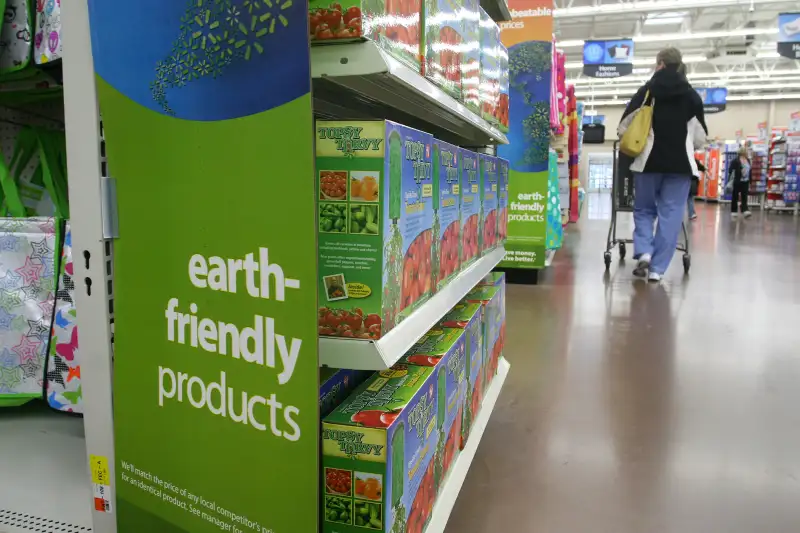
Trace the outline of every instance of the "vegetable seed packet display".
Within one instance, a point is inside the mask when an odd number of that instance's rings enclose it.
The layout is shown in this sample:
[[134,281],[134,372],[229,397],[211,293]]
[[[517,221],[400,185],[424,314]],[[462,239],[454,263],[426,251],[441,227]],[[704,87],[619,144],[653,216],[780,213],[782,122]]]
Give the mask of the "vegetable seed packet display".
[[499,97],[499,87],[500,81],[499,77],[500,67],[498,48],[500,44],[500,32],[499,27],[481,7],[480,10],[480,87],[481,117],[494,124],[498,123],[495,115]]
[[346,369],[337,369],[328,367],[324,367],[319,370],[320,376],[320,384],[319,401],[320,417],[324,417],[328,414],[344,400],[348,397],[353,390],[372,374],[372,372]]
[[483,220],[483,230],[480,241],[480,246],[481,254],[487,253],[496,247],[498,223],[497,221],[498,195],[498,184],[497,157],[481,154],[479,159],[481,175]]
[[497,157],[498,183],[498,211],[497,242],[498,245],[504,245],[507,239],[508,221],[508,211],[509,197],[508,193],[509,179],[509,163],[507,160]]
[[433,267],[437,289],[444,287],[459,271],[460,265],[461,221],[460,217],[461,207],[460,183],[461,173],[461,148],[434,138],[433,145],[434,220],[433,227],[433,240],[434,244]]
[[483,230],[483,217],[481,179],[478,154],[465,149],[461,149],[461,163],[462,167],[460,188],[461,196],[461,237],[460,266],[462,270],[469,265],[480,255],[480,242],[479,237]]
[[424,0],[425,50],[425,75],[456,100],[461,100],[462,84],[463,50],[465,27],[461,3],[454,0]]
[[355,41],[365,37],[372,40],[380,47],[418,72],[421,68],[421,31],[422,27],[421,12],[421,0],[343,0],[332,2],[325,0],[309,0],[309,17],[310,39],[312,43],[318,42]]
[[446,328],[458,328],[464,331],[466,385],[460,447],[463,449],[483,401],[484,383],[484,362],[486,358],[484,349],[483,336],[483,307],[481,303],[462,301],[451,309],[443,318],[439,325]]
[[319,297],[321,305],[318,316],[319,335],[373,339],[380,338],[417,308],[435,291],[432,266],[434,209],[432,169],[432,135],[388,121],[318,121],[316,146],[319,187]]
[[430,367],[434,367],[433,378],[437,386],[436,425],[438,433],[438,441],[434,462],[434,483],[437,493],[440,491],[447,474],[461,448],[462,430],[467,385],[466,378],[466,362],[465,358],[466,338],[464,330],[459,328],[434,328],[424,335],[407,353],[399,362],[405,364]]
[[506,133],[509,131],[509,91],[510,87],[509,64],[509,56],[507,48],[501,43],[498,43],[497,52],[498,50],[499,70],[498,99],[495,111],[495,121],[500,131]]
[[462,87],[462,98],[466,107],[476,114],[481,114],[480,74],[481,64],[480,29],[480,13],[479,0],[464,0],[462,8],[464,32]]
[[505,290],[504,279],[502,285],[487,286],[481,285],[475,287],[464,299],[469,302],[480,303],[483,307],[483,335],[485,350],[484,365],[484,391],[490,385],[496,373],[500,354],[503,346],[500,336],[502,331],[504,313],[503,302],[503,297]]
[[438,390],[432,367],[398,364],[375,374],[358,388],[350,397],[323,420],[322,439],[324,493],[322,533],[352,533],[365,531],[422,533],[430,517],[435,499],[434,456],[438,442],[437,420]]

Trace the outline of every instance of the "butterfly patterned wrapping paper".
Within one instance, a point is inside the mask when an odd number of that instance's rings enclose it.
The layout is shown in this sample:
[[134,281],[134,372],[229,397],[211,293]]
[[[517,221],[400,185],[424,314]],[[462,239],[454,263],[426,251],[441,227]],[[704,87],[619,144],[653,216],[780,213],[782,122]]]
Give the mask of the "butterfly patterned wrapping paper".
[[50,334],[55,303],[56,279],[54,249],[56,245],[56,222],[54,218],[33,217],[29,218],[0,218],[0,405],[19,405],[35,398],[41,398],[43,391],[46,355]]
[[36,0],[36,15],[34,39],[34,59],[37,64],[44,64],[62,58],[61,22],[61,0]]
[[29,15],[28,0],[6,0],[2,28],[0,32],[0,72],[12,72],[24,68],[29,64],[31,55],[31,35],[32,19]]
[[78,332],[75,299],[75,290],[70,227],[67,221],[62,254],[58,288],[56,295],[55,313],[46,372],[47,386],[47,400],[52,409],[75,413],[83,413],[81,377],[81,370],[78,347]]

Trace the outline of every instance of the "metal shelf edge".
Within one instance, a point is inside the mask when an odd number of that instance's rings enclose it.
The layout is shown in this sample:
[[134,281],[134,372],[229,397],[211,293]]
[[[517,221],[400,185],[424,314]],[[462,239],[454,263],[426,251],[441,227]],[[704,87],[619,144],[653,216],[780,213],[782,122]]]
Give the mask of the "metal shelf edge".
[[480,3],[482,7],[493,20],[498,23],[506,21],[511,21],[513,17],[512,17],[506,0],[482,0]]
[[[494,142],[508,144],[508,138],[495,127],[471,111],[464,105],[453,98],[433,83],[408,66],[383,51],[372,41],[345,43],[313,46],[311,50],[311,68],[312,78],[324,78],[348,88],[354,79],[373,76],[392,79],[396,85],[400,85],[418,96],[422,96],[429,104],[455,117]],[[392,98],[403,98],[395,91],[391,93]],[[390,92],[386,90],[384,96],[388,96]]]
[[510,369],[510,364],[501,356],[498,366],[498,372],[493,381],[487,390],[481,409],[471,431],[467,444],[457,457],[445,482],[443,490],[436,501],[426,533],[443,533],[469,470],[473,461],[485,430],[495,408],[497,401]]
[[477,260],[402,322],[381,339],[375,342],[353,339],[323,337],[319,338],[319,356],[320,366],[325,366],[363,370],[382,370],[391,366],[406,353],[411,346],[434,325],[506,256],[504,248],[499,247]]

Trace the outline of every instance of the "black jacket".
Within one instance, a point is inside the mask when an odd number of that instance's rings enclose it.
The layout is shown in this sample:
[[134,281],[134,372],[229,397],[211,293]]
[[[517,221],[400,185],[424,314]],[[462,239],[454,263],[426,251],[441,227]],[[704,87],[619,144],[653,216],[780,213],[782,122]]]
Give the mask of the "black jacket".
[[694,175],[696,171],[694,160],[695,139],[698,135],[698,129],[702,127],[702,133],[707,134],[708,130],[704,120],[703,102],[684,75],[674,67],[667,67],[656,72],[650,80],[641,87],[629,103],[622,117],[622,121],[644,103],[646,92],[650,91],[650,99],[654,99],[653,126],[654,142],[646,147],[642,157],[646,158],[643,171],[649,173],[668,173]]
[[[740,159],[738,156],[734,159],[729,162],[728,172],[729,176],[732,175],[735,182],[740,182],[745,181],[743,174],[744,169]],[[749,182],[749,176],[747,180]]]

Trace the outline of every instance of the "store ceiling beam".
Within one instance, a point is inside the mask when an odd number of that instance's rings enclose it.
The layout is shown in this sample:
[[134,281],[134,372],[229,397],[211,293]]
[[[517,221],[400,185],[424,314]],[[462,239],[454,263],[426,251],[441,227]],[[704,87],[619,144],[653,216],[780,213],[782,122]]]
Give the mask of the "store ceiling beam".
[[[761,101],[784,100],[800,100],[800,93],[786,93],[784,94],[768,94],[746,95],[729,95],[727,99],[729,102],[734,101]],[[629,99],[623,99],[619,99],[592,101],[584,101],[585,105],[598,107],[609,106],[622,106],[627,105]]]
[[573,6],[554,9],[553,14],[554,18],[561,19],[584,17],[592,17],[608,15],[678,11],[699,8],[726,8],[737,7],[749,9],[751,5],[784,4],[797,6],[796,2],[785,0],[646,0],[642,1],[607,3],[598,3],[588,6]]
[[[690,40],[725,39],[723,38],[768,35],[775,35],[779,32],[777,27],[766,27],[762,28],[738,28],[734,29],[668,33],[654,34],[604,36],[601,38],[607,40],[630,39],[637,43],[671,42],[677,44]],[[583,47],[585,40],[580,39],[573,40],[562,40],[555,42],[558,48],[566,48]]]

